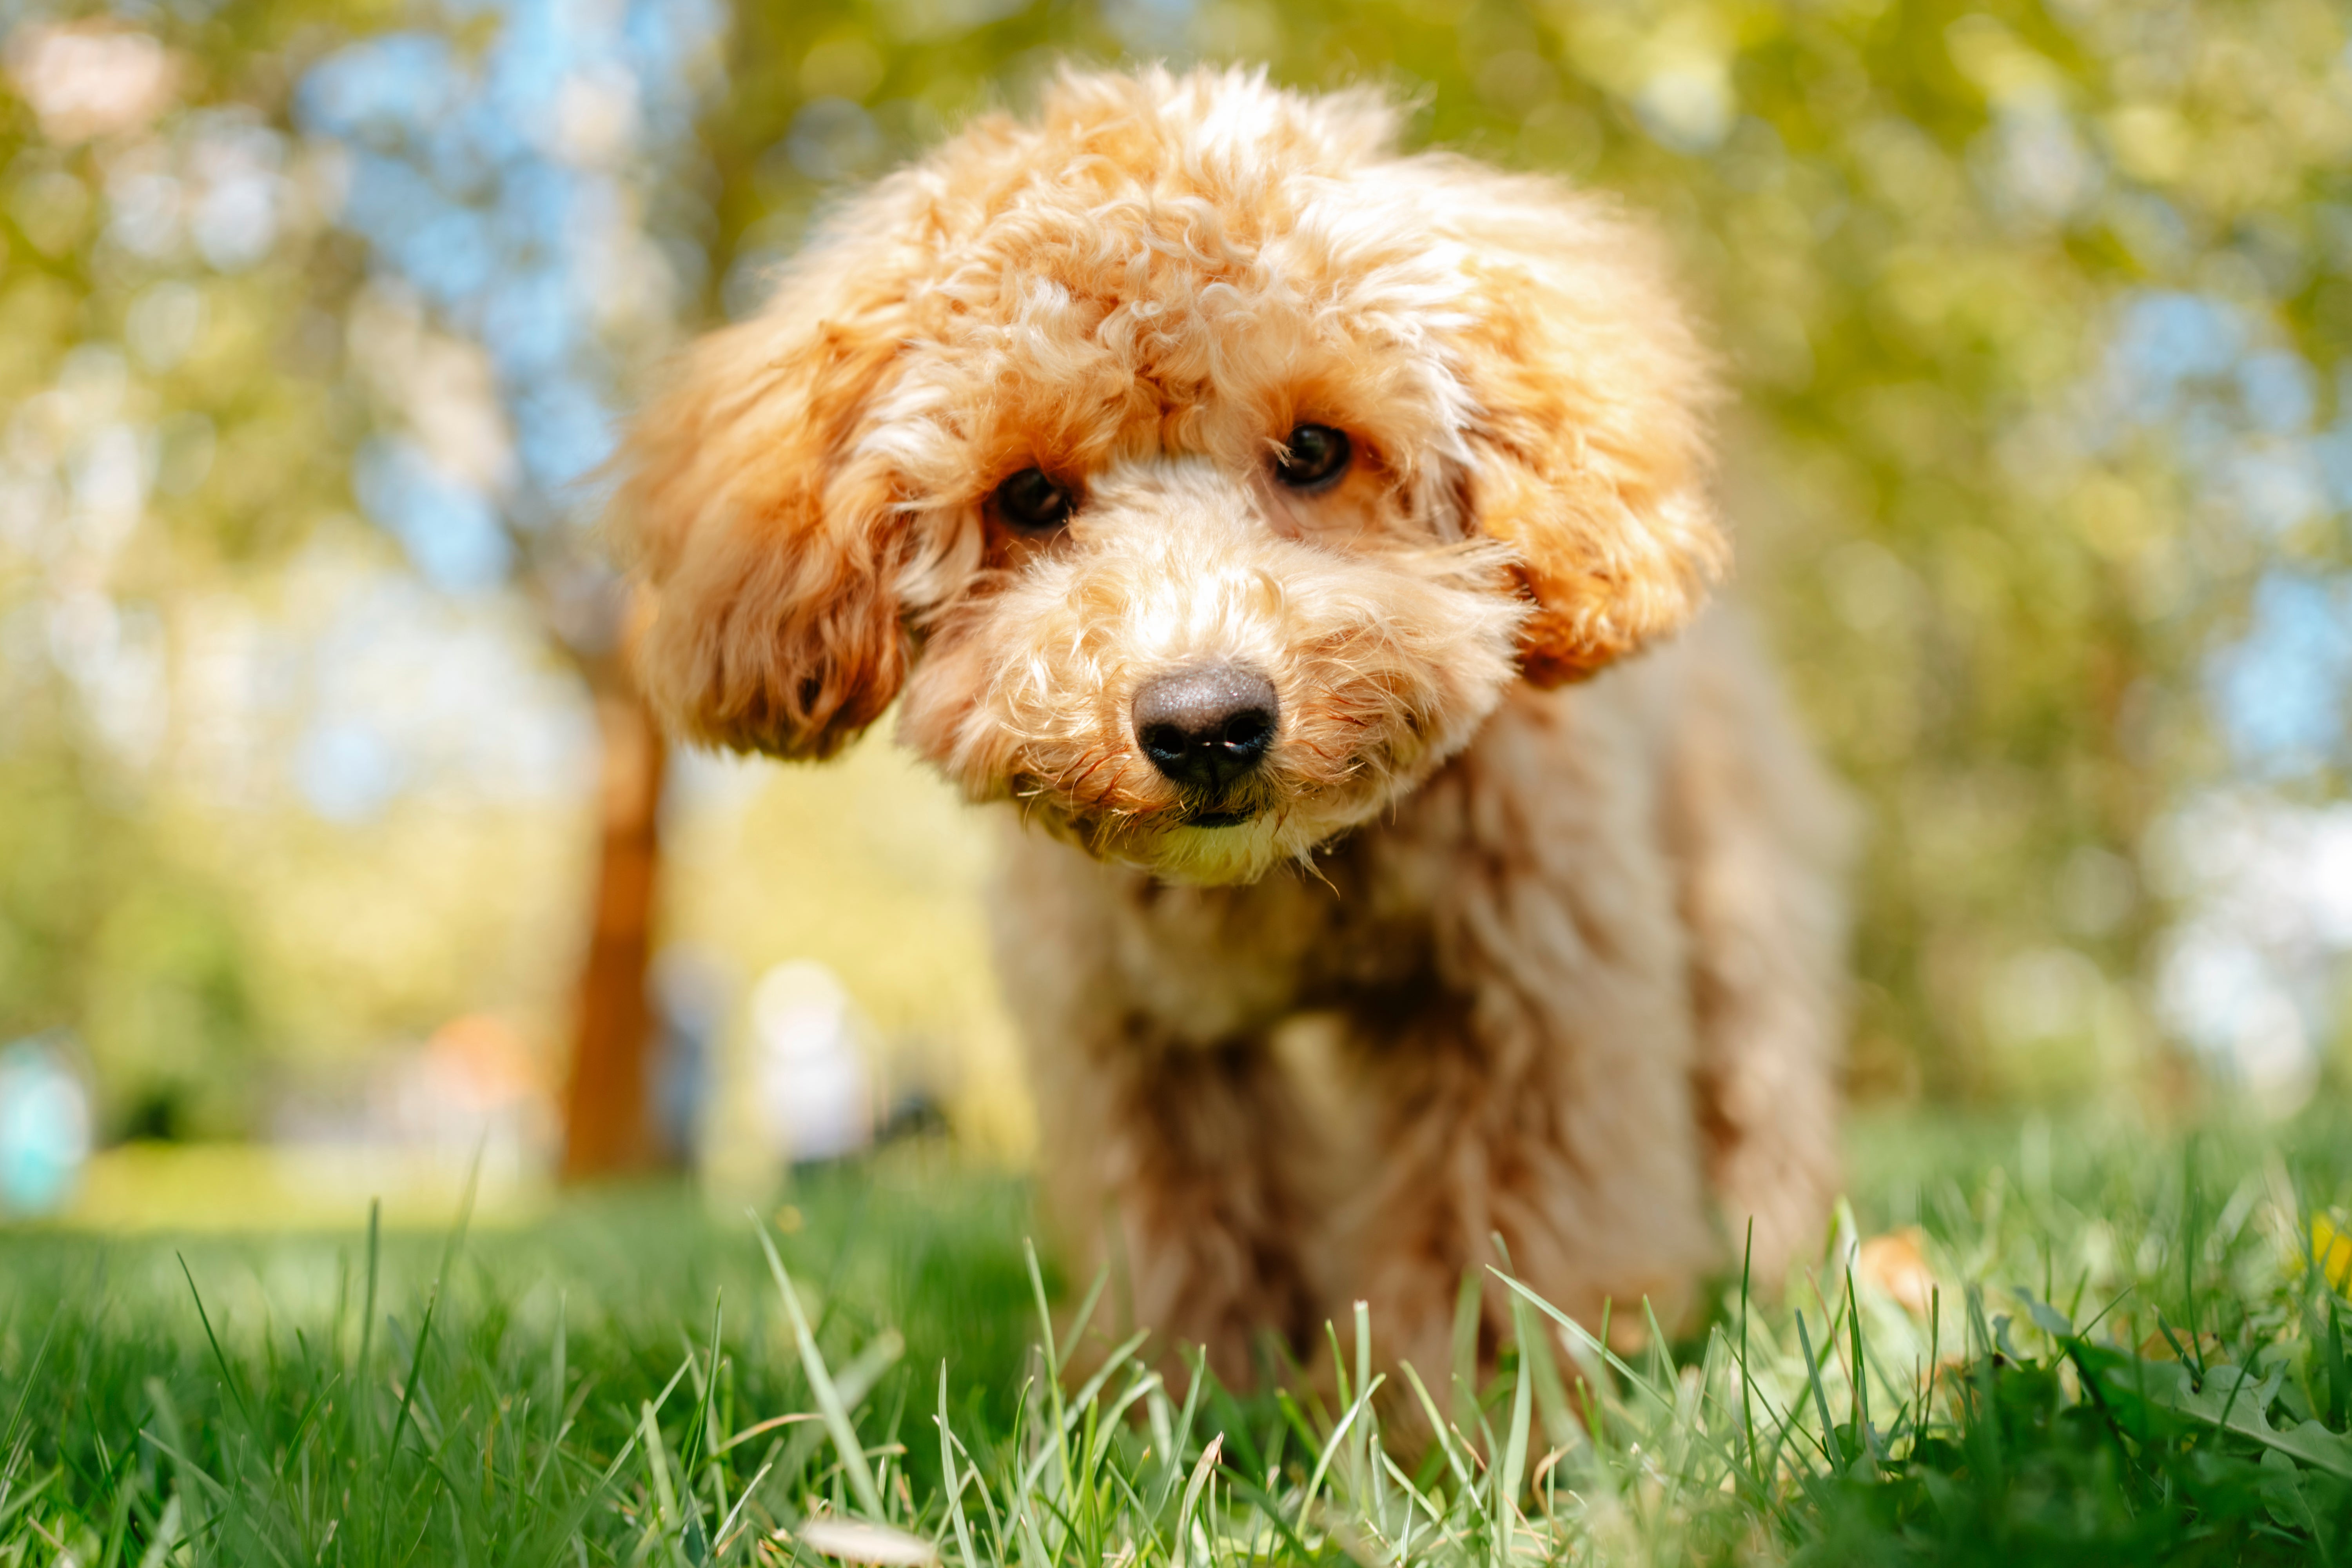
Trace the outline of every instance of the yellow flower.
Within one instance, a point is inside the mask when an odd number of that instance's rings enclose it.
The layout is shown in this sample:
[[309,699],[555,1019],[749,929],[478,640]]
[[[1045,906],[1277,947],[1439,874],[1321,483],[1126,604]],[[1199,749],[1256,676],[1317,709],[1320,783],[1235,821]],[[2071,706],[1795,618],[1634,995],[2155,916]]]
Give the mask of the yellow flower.
[[2324,1279],[2339,1293],[2352,1294],[2352,1226],[2331,1215],[2324,1214],[2315,1217],[2311,1226],[2309,1259],[2315,1262]]

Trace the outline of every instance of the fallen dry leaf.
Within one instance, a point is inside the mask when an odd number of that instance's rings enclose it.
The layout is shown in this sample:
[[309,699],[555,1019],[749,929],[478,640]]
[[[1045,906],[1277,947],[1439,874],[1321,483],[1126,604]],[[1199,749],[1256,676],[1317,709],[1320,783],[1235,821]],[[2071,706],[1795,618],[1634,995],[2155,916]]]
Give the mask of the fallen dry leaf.
[[797,1532],[799,1542],[819,1553],[850,1563],[877,1565],[881,1568],[934,1568],[940,1561],[936,1546],[925,1539],[887,1525],[836,1518],[818,1518],[804,1521]]
[[1857,1273],[1916,1316],[1925,1316],[1929,1312],[1936,1280],[1924,1258],[1925,1233],[1916,1225],[1871,1238],[1861,1245],[1856,1259]]

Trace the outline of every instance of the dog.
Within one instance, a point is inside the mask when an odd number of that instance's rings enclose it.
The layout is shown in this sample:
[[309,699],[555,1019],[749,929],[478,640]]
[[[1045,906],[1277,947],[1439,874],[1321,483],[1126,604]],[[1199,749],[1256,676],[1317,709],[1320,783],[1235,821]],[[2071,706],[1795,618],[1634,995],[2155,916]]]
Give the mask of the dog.
[[[977,802],[1008,803],[1017,819],[994,920],[1002,983],[1027,1040],[1042,1128],[1041,1189],[1077,1278],[1112,1268],[1131,1316],[1247,1382],[1271,1332],[1303,1352],[1364,1300],[1384,1359],[1446,1367],[1465,1273],[1498,1263],[1580,1321],[1676,1321],[1715,1269],[1773,1278],[1819,1237],[1833,1190],[1844,916],[1842,797],[1806,749],[1749,635],[1705,602],[1728,555],[1711,473],[1717,378],[1652,238],[1601,197],[1441,153],[1401,153],[1399,112],[1377,92],[1296,93],[1247,70],[1062,74],[1031,119],[992,114],[842,205],[755,316],[696,343],[625,437],[610,529],[637,592],[637,666],[648,701],[688,741],[802,760],[829,756],[898,704],[897,736]],[[1488,1356],[1508,1328],[1506,1292],[1488,1276],[1478,1311]]]

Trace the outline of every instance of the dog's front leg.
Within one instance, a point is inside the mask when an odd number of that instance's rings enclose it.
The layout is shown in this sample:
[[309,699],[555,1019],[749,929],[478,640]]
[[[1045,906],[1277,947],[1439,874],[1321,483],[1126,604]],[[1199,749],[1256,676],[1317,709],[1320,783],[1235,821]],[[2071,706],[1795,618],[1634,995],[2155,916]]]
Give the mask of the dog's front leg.
[[1108,1267],[1112,1295],[1130,1324],[1157,1330],[1164,1352],[1190,1343],[1203,1347],[1218,1377],[1238,1386],[1254,1381],[1260,1342],[1273,1333],[1294,1353],[1305,1348],[1317,1319],[1316,1268],[1307,1251],[1318,1228],[1307,1183],[1316,1163],[1314,1133],[1293,1087],[1265,1042],[1250,1038],[1207,1046],[1167,1041],[1131,1018],[1111,1038],[1066,1042],[1037,1053],[1046,1192],[1078,1283]]
[[[1434,1393],[1442,1391],[1452,1367],[1454,1314],[1465,1273],[1506,1266],[1490,1238],[1502,1237],[1510,1271],[1554,1305],[1599,1333],[1605,1311],[1619,1342],[1643,1329],[1645,1300],[1671,1325],[1712,1256],[1688,1096],[1688,1026],[1649,1005],[1656,994],[1643,984],[1593,985],[1580,994],[1581,1012],[1547,997],[1533,1002],[1492,979],[1480,1000],[1445,996],[1365,1038],[1361,1058],[1375,1110],[1371,1165],[1347,1225],[1384,1360],[1410,1362]],[[1491,1276],[1482,1279],[1475,1357],[1480,1375],[1489,1369],[1512,1321],[1508,1290]]]

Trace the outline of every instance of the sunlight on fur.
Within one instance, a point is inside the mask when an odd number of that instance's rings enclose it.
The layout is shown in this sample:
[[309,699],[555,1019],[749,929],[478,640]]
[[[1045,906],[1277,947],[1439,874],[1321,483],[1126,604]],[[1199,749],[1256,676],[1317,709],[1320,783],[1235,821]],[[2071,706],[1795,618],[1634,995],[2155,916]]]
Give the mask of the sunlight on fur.
[[[1601,197],[1443,153],[1399,152],[1396,111],[1377,94],[1299,95],[1245,71],[1063,76],[1032,120],[991,116],[849,202],[755,316],[689,353],[630,437],[613,533],[639,584],[638,660],[649,699],[688,738],[792,758],[827,757],[898,701],[898,737],[976,801],[1007,803],[1024,824],[998,900],[997,961],[1025,1033],[1041,1112],[1046,1196],[1079,1278],[1109,1260],[1127,1311],[1245,1377],[1263,1332],[1310,1354],[1318,1324],[1367,1297],[1402,1358],[1444,1365],[1457,1281],[1505,1236],[1519,1276],[1580,1318],[1647,1299],[1670,1321],[1753,1221],[1761,1278],[1816,1241],[1835,1173],[1833,1062],[1841,1031],[1843,816],[1744,633],[1718,615],[1687,627],[1728,554],[1710,491],[1711,366],[1674,300],[1657,245]],[[1308,1016],[1334,1039],[1307,1073],[1271,1042]],[[1496,1343],[1508,1306],[1489,1290],[1481,1343]]]

